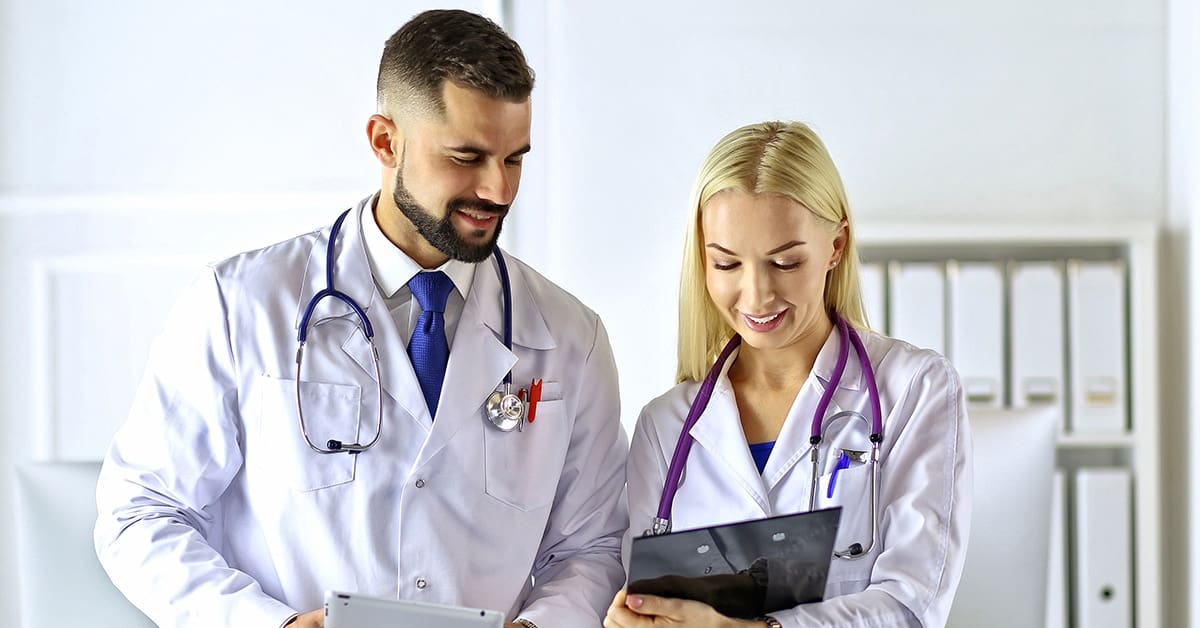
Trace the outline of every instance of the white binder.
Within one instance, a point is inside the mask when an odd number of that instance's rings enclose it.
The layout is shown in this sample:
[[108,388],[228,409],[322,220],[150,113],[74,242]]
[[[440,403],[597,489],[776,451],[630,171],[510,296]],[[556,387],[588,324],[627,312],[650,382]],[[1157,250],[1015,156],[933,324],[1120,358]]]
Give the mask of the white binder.
[[891,262],[889,266],[890,297],[889,302],[889,335],[908,342],[916,346],[935,350],[940,353],[945,354],[945,277],[944,266],[940,263],[918,262]]
[[1131,475],[1127,469],[1111,468],[1107,469],[1081,469],[1076,473],[1075,494],[1075,519],[1074,604],[1076,625],[1091,628],[1130,628],[1132,624],[1132,606],[1131,549],[1132,540]]
[[1005,330],[1004,325],[1004,281],[1001,267],[997,263],[948,261],[946,269],[949,289],[949,329],[948,356],[959,372],[968,404],[973,407],[1002,407],[1004,403],[1005,384],[1004,365]]
[[859,272],[863,303],[868,322],[873,329],[882,333],[889,333],[885,313],[885,275],[883,263],[863,263]]
[[1087,262],[1073,260],[1068,262],[1068,300],[1071,398],[1069,428],[1080,433],[1117,433],[1127,430],[1126,366],[1126,298],[1124,265],[1121,261]]
[[1010,266],[1010,300],[1011,402],[1014,407],[1049,405],[1057,408],[1060,417],[1064,416],[1064,355],[1065,351],[1063,286],[1064,282],[1061,264],[1054,262],[1013,262]]
[[1052,503],[1050,515],[1050,533],[1049,540],[1045,628],[1069,628],[1066,597],[1068,576],[1066,568],[1067,562],[1066,527],[1065,514],[1066,502],[1065,475],[1062,470],[1055,470],[1052,489]]

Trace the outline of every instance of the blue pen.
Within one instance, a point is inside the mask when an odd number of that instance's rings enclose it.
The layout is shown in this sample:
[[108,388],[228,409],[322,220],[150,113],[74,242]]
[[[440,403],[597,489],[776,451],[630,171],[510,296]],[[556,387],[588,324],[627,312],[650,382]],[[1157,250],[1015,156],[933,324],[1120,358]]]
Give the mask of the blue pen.
[[840,454],[828,484],[827,497],[828,499],[832,499],[838,475],[843,469],[847,469],[850,464],[850,457],[845,450],[841,450]]

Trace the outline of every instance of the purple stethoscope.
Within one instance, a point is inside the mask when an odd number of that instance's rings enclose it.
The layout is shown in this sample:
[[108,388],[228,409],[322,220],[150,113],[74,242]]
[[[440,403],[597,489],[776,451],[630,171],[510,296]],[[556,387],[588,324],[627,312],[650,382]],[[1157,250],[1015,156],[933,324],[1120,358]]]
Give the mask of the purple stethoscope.
[[[849,348],[853,346],[862,369],[867,387],[873,419],[871,426],[869,459],[868,452],[843,449],[840,461],[848,463],[848,458],[870,464],[870,542],[866,547],[856,542],[845,549],[833,552],[836,557],[851,559],[860,558],[872,550],[877,540],[878,498],[879,479],[878,472],[879,449],[883,439],[883,425],[880,399],[873,369],[861,337],[835,312],[830,312],[831,317],[840,336],[839,354],[829,382],[822,395],[812,418],[810,435],[812,474],[809,501],[809,511],[815,510],[819,484],[820,445],[823,439],[824,416],[841,381],[849,355]],[[707,407],[716,383],[728,359],[741,342],[740,336],[735,335],[724,348],[706,376],[691,406],[675,448],[666,478],[657,514],[649,531],[650,536],[671,532],[671,513],[674,500],[684,468],[694,440],[690,432]],[[847,415],[866,420],[859,412],[844,411],[830,418],[831,421]]]

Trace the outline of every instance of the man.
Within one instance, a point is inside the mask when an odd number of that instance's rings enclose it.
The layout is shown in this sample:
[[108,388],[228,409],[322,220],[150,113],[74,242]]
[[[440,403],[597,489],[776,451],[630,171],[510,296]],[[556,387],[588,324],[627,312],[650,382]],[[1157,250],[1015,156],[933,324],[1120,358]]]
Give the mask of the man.
[[[152,619],[163,626],[322,626],[325,589],[501,610],[513,626],[598,626],[608,602],[623,580],[619,542],[628,522],[621,496],[627,443],[619,422],[616,368],[604,328],[594,312],[511,256],[504,256],[510,281],[511,350],[506,347],[505,292],[495,243],[519,184],[522,160],[529,147],[531,72],[518,45],[489,20],[463,11],[430,11],[417,16],[388,40],[380,66],[377,113],[366,124],[370,145],[382,166],[382,190],[348,211],[334,226],[220,262],[184,294],[157,343],[130,417],[113,442],[99,479],[95,546],[116,586]],[[512,391],[531,403],[529,421],[505,422],[506,415],[485,417],[486,401],[512,371]],[[368,318],[379,363],[366,337]]]

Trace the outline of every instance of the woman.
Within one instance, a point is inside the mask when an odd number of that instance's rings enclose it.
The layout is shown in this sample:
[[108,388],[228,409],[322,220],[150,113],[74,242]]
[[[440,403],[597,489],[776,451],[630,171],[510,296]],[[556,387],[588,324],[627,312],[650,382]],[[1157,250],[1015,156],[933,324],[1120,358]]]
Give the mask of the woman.
[[[964,562],[971,503],[970,443],[963,393],[956,372],[942,355],[869,331],[862,307],[853,230],[841,178],[820,139],[804,124],[770,122],[738,128],[718,142],[706,159],[695,187],[681,279],[678,384],[645,407],[634,432],[627,474],[632,535],[641,535],[656,518],[672,455],[700,384],[724,348],[731,350],[719,373],[708,404],[689,432],[694,440],[670,515],[672,529],[681,530],[806,511],[811,507],[810,422],[824,404],[815,507],[843,507],[835,548],[857,555],[833,558],[821,601],[775,612],[753,621],[728,618],[702,602],[618,592],[604,624],[610,628],[653,626],[944,626]],[[883,433],[878,450],[878,512],[873,518],[869,500],[873,466],[859,452],[871,450],[872,388],[876,387]],[[852,345],[859,338],[872,368],[867,372]],[[841,359],[844,367],[828,399],[822,400]]]

